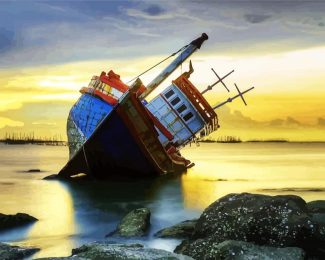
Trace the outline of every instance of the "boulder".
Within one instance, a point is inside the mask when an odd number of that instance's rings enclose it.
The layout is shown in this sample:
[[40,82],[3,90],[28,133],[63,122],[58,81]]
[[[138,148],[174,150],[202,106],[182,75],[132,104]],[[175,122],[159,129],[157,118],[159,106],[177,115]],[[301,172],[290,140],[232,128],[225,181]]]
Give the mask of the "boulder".
[[307,203],[307,208],[308,212],[313,213],[325,213],[325,200],[315,200],[317,201],[312,201]]
[[14,215],[8,215],[0,213],[0,230],[3,230],[20,226],[35,222],[35,221],[39,220],[34,217],[24,213],[18,213]]
[[165,228],[161,230],[156,233],[155,234],[156,237],[165,238],[187,238],[191,236],[194,230],[194,228],[197,222],[197,219],[192,219],[194,220],[187,220],[177,224],[170,227]]
[[267,259],[271,260],[274,259],[299,260],[304,260],[305,256],[305,252],[301,249],[296,247],[291,247],[279,248],[267,246],[259,246],[252,243],[240,241],[228,240],[219,244],[215,244],[211,247],[210,251],[205,253],[204,259],[220,259],[224,260],[228,259],[237,260],[254,260]]
[[116,230],[113,232],[107,235],[107,236],[114,235],[116,236],[127,237],[144,236],[148,230],[148,229],[150,225],[150,219],[151,213],[149,209],[147,208],[140,208],[133,210],[126,215],[121,221],[118,225]]
[[4,243],[0,243],[0,256],[1,260],[19,260],[27,257],[30,256],[40,250],[38,248],[24,247],[12,246]]
[[298,196],[290,195],[272,196],[256,194],[243,193],[241,194],[230,194],[221,198],[206,208],[198,220],[193,233],[188,241],[184,241],[175,250],[175,252],[185,254],[196,258],[196,255],[202,255],[213,245],[228,240],[233,240],[251,242],[260,245],[267,245],[277,247],[300,247],[311,252],[321,247],[322,241],[320,231],[320,226],[312,221],[312,217],[308,213],[306,202]]
[[318,226],[323,226],[321,225],[325,226],[325,213],[313,213],[315,214],[311,214],[311,216],[313,223],[320,225]]
[[112,259],[117,260],[138,259],[145,260],[157,259],[180,260],[193,260],[193,258],[186,256],[177,254],[163,250],[158,249],[146,248],[139,244],[113,244],[105,242],[96,242],[94,243],[86,244],[78,248],[72,250],[72,256],[63,258],[42,258],[42,260],[57,260],[61,259],[63,260],[67,259],[76,260],[89,260],[93,259],[110,260]]

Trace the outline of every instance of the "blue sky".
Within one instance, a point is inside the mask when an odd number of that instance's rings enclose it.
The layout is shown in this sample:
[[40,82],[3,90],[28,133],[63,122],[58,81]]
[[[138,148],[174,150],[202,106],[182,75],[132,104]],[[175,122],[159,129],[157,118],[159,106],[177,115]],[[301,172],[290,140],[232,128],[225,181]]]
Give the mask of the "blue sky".
[[[65,124],[69,109],[78,97],[80,88],[86,85],[92,75],[99,74],[102,70],[113,69],[126,81],[180,48],[205,32],[210,36],[200,51],[191,57],[196,72],[190,78],[200,88],[204,88],[216,79],[210,69],[214,68],[222,75],[235,68],[235,73],[227,80],[227,84],[237,83],[243,89],[253,86],[257,87],[248,97],[249,106],[244,108],[241,102],[234,102],[228,107],[218,112],[222,120],[220,133],[226,135],[240,135],[241,129],[244,139],[253,136],[273,138],[291,136],[295,139],[324,139],[325,105],[323,101],[325,96],[324,79],[325,41],[325,3],[318,1],[305,1],[297,0],[283,1],[253,0],[231,1],[194,0],[100,1],[18,1],[2,1],[0,6],[0,137],[6,132],[37,132],[41,135],[52,134],[65,135]],[[205,96],[211,103],[215,104],[228,98],[227,93],[217,87]],[[160,71],[161,67],[140,78],[146,83]],[[178,70],[168,81],[178,76]]]
[[317,1],[217,1],[73,1],[0,1],[0,51],[2,58],[0,62],[0,67],[10,67],[25,65],[62,63],[72,61],[106,58],[126,58],[166,53],[174,50],[186,41],[203,32],[207,32],[210,36],[210,43],[204,51],[218,53],[234,52],[240,54],[250,52],[277,50],[301,48],[321,45],[325,39],[324,33],[325,27],[325,4]]

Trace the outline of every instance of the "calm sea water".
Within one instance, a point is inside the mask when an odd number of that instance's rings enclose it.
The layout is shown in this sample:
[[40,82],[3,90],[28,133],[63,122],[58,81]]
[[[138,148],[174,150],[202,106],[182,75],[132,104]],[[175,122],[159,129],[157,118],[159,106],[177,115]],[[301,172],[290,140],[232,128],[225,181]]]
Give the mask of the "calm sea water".
[[[125,183],[91,182],[68,183],[64,182],[41,180],[47,175],[57,173],[66,162],[68,157],[68,147],[59,147],[28,145],[0,145],[0,213],[12,214],[24,212],[37,217],[39,221],[30,226],[0,233],[0,241],[19,245],[40,247],[42,250],[34,257],[59,256],[70,255],[71,249],[87,242],[104,240],[106,234],[113,230],[120,219],[129,211],[138,207],[148,207],[152,210],[151,228],[148,236],[137,240],[129,240],[129,242],[139,242],[152,247],[173,250],[180,240],[154,238],[153,234],[160,229],[187,219],[198,217],[204,208],[217,199],[229,193],[238,192],[247,192],[271,194],[294,194],[302,196],[306,201],[325,199],[325,144],[319,143],[265,143],[205,144],[185,148],[182,153],[188,158],[195,162],[196,166],[183,175],[177,177]],[[42,173],[31,173],[25,172],[34,168],[42,169]],[[117,238],[106,238],[111,241],[118,241]]]

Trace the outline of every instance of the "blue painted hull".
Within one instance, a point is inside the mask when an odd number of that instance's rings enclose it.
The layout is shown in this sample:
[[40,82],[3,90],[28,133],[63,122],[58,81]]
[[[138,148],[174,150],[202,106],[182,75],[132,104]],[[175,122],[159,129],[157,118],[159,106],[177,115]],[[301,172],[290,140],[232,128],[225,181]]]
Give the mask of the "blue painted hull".
[[[85,173],[93,176],[97,178],[132,177],[156,175],[168,171],[182,171],[185,169],[184,165],[176,165],[166,154],[162,146],[157,156],[165,156],[164,165],[159,165],[146,148],[143,142],[139,139],[135,133],[134,126],[127,117],[122,105],[118,105],[114,107],[95,97],[87,94],[84,94],[73,107],[70,112],[68,122],[68,140],[72,151],[69,161],[64,168],[60,171],[59,176],[68,177],[81,173]],[[157,136],[156,136],[157,142],[160,144]],[[144,116],[143,120],[147,120]],[[156,133],[151,134],[156,135]]]

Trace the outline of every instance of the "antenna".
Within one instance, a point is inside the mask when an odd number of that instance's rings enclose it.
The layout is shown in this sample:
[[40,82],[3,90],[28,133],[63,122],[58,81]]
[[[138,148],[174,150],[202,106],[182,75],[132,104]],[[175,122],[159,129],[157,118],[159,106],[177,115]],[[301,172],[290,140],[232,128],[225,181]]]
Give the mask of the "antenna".
[[247,104],[243,96],[243,95],[242,91],[241,93],[237,85],[236,84],[235,82],[234,84],[242,100],[246,107],[247,105]]
[[205,94],[207,91],[212,90],[212,88],[216,85],[221,82],[224,87],[225,87],[228,92],[230,92],[229,90],[223,81],[224,79],[234,72],[234,70],[233,70],[221,78],[219,76],[212,67],[211,69],[217,77],[219,79],[216,82],[211,85],[209,85],[206,89],[201,92],[201,94]]
[[214,73],[218,79],[221,84],[222,82],[222,84],[226,89],[229,93],[230,91],[222,80],[219,76],[212,67],[211,69]]
[[247,107],[247,104],[244,98],[243,97],[244,94],[254,89],[256,87],[252,87],[242,92],[239,89],[235,83],[235,86],[239,94],[238,94],[235,96],[229,98],[225,101],[213,107],[213,109],[216,109],[228,103],[233,101],[235,99],[239,97],[241,97],[242,100]]

